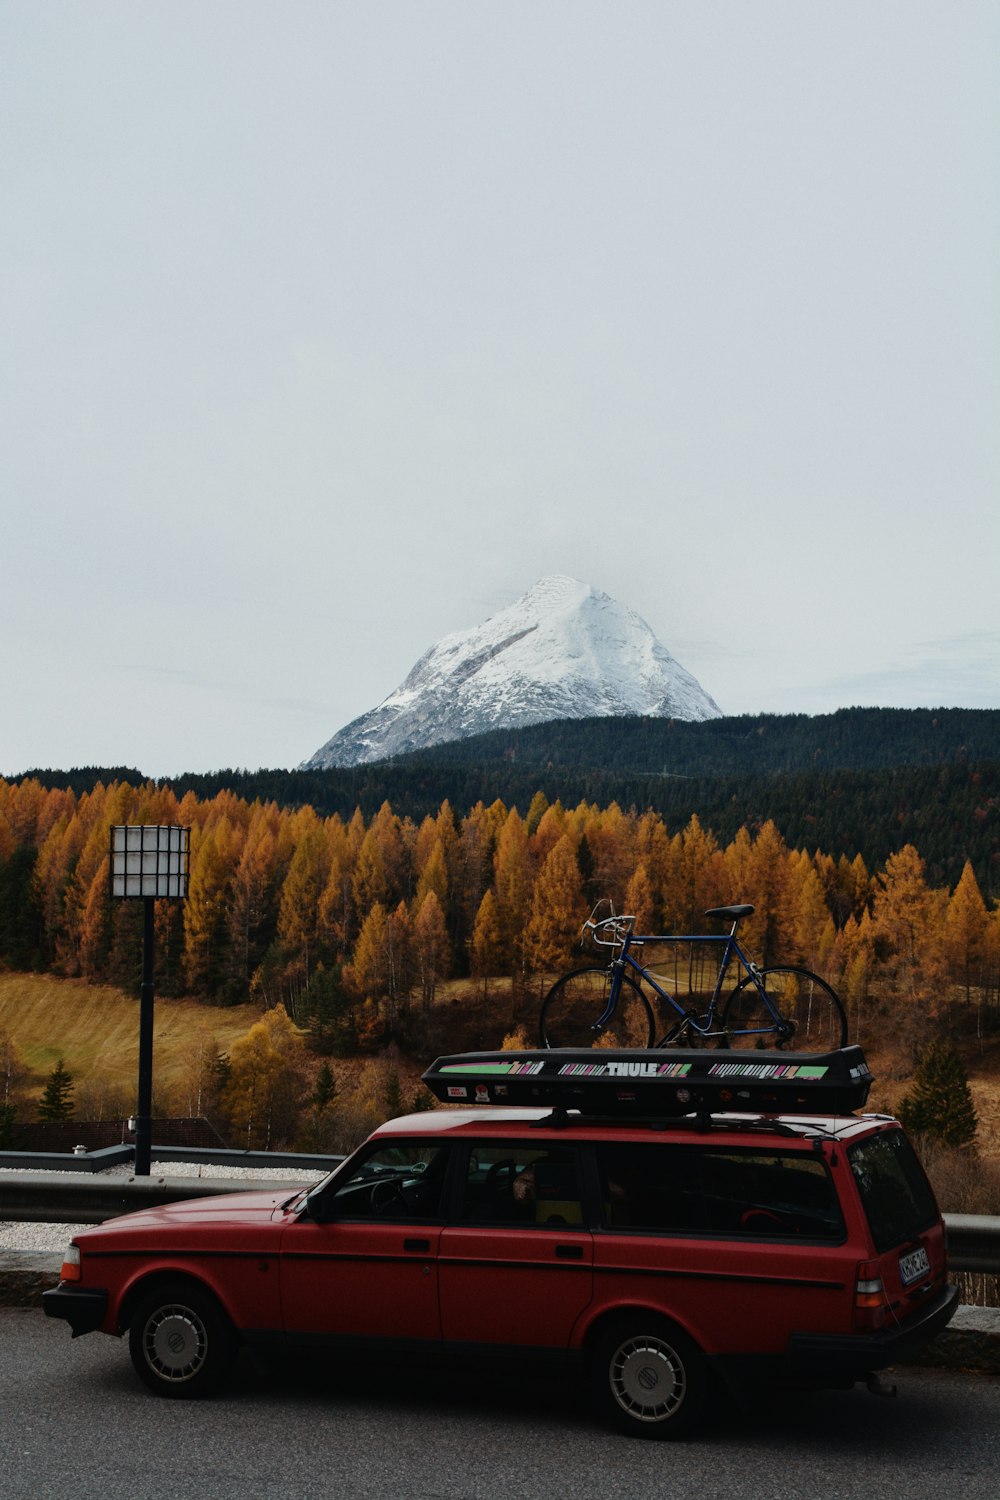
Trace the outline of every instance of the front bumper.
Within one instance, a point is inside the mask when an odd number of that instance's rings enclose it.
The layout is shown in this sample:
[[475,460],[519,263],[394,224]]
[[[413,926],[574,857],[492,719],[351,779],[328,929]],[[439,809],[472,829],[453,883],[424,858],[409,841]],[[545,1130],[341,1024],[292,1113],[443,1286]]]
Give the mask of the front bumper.
[[61,1282],[57,1287],[43,1292],[41,1300],[46,1316],[63,1319],[69,1323],[74,1338],[98,1329],[103,1321],[107,1311],[108,1299],[107,1290],[77,1287]]
[[959,1289],[954,1286],[946,1286],[934,1299],[904,1323],[868,1334],[842,1335],[792,1334],[789,1343],[789,1357],[794,1369],[804,1375],[861,1378],[865,1373],[908,1361],[947,1325],[959,1304]]

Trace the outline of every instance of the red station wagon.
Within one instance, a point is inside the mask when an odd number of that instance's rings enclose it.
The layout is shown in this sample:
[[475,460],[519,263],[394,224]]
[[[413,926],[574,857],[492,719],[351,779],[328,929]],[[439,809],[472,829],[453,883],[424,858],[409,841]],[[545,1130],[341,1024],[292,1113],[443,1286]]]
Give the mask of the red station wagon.
[[263,1353],[329,1349],[338,1353],[492,1355],[584,1366],[599,1412],[634,1435],[682,1436],[697,1422],[715,1380],[737,1389],[762,1379],[849,1385],[912,1355],[951,1319],[958,1292],[947,1284],[944,1226],[931,1189],[903,1129],[893,1118],[845,1112],[867,1094],[870,1075],[858,1048],[800,1059],[781,1053],[496,1053],[439,1060],[425,1077],[440,1097],[470,1104],[390,1120],[326,1179],[289,1197],[255,1191],[145,1210],[76,1234],[67,1253],[60,1285],[43,1296],[46,1314],[66,1319],[75,1333],[128,1334],[134,1368],[152,1390],[177,1398],[204,1394],[218,1386],[242,1343]]

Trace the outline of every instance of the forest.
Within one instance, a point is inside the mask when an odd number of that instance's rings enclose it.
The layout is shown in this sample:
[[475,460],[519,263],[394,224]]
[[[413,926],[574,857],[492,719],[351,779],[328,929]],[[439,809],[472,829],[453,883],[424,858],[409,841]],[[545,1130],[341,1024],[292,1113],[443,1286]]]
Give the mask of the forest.
[[[239,1144],[347,1149],[386,1113],[426,1101],[416,1086],[422,1066],[441,1052],[533,1042],[540,998],[558,970],[593,958],[579,947],[580,925],[598,899],[634,913],[645,931],[699,934],[708,907],[745,900],[757,909],[740,934],[761,962],[802,962],[832,982],[847,1006],[852,1039],[879,1053],[883,1076],[908,1079],[932,1036],[943,1033],[981,1049],[1000,1033],[1000,912],[997,908],[1000,760],[985,758],[1000,715],[852,710],[821,720],[721,720],[698,726],[656,721],[591,721],[499,734],[352,771],[223,772],[156,783],[127,768],[43,773],[0,781],[0,969],[138,992],[142,904],[108,899],[109,829],[124,822],[178,824],[192,829],[189,899],[156,907],[156,991],[160,1000],[222,1008],[249,1005],[257,1021],[223,1047],[203,1040],[181,1111],[206,1112]],[[0,1133],[29,1087],[10,1038],[0,1036]],[[668,979],[693,999],[714,979],[705,947],[692,942]],[[688,746],[670,762],[691,770],[651,771],[666,746]],[[87,1098],[113,1098],[103,1081],[77,1080]],[[618,767],[622,741],[635,750],[635,766]]]
[[157,903],[157,993],[192,996],[218,1006],[254,1000],[267,1010],[280,1002],[319,1052],[371,1048],[392,1039],[419,1049],[441,986],[458,982],[510,1022],[534,1008],[548,976],[579,957],[580,924],[599,898],[635,913],[644,931],[698,934],[708,907],[740,900],[757,908],[742,933],[761,962],[803,962],[834,982],[852,1011],[855,1033],[874,1022],[873,994],[899,1034],[921,1039],[922,1016],[955,1002],[964,1021],[982,1033],[995,1027],[1000,996],[1000,917],[967,861],[953,885],[935,885],[916,844],[906,844],[878,866],[787,839],[772,820],[740,828],[725,842],[695,814],[673,826],[658,813],[582,801],[570,808],[537,791],[526,808],[479,801],[461,816],[447,801],[417,822],[386,803],[369,819],[356,809],[348,819],[220,792],[207,799],[150,783],[115,782],[80,793],[31,779],[0,783],[0,964],[130,988],[137,982],[141,904],[108,900],[109,828],[120,823],[171,823],[192,828],[188,900]]
[[[696,816],[724,845],[771,820],[791,847],[818,850],[875,868],[910,843],[919,849],[931,884],[954,887],[969,862],[987,901],[1000,895],[1000,712],[991,710],[899,710],[854,708],[814,717],[799,715],[726,718],[699,724],[657,719],[599,719],[561,722],[493,732],[368,766],[330,770],[229,770],[190,774],[159,783],[182,798],[189,792],[206,801],[225,791],[285,808],[311,807],[320,817],[374,817],[386,801],[400,817],[419,823],[447,801],[456,810],[497,802],[527,810],[537,792],[568,807],[584,803],[656,812],[675,830]],[[84,791],[118,782],[141,783],[147,779],[134,769],[93,767],[68,771],[35,771],[17,779],[35,779],[48,788]]]

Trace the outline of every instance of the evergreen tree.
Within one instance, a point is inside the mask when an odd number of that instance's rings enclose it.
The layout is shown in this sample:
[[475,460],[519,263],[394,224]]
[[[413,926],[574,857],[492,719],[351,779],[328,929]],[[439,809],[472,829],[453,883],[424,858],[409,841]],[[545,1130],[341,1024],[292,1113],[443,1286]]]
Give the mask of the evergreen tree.
[[64,1065],[64,1060],[60,1058],[48,1079],[38,1111],[39,1119],[46,1121],[59,1121],[71,1119],[74,1113],[73,1086],[73,1078]]
[[937,1039],[929,1044],[915,1072],[914,1085],[901,1102],[899,1116],[905,1127],[916,1134],[923,1134],[947,1146],[968,1147],[974,1144],[978,1123],[965,1068],[958,1053],[949,1041]]
[[396,1067],[391,1066],[386,1076],[383,1097],[384,1106],[387,1118],[394,1118],[406,1113],[400,1076]]
[[340,971],[335,966],[327,970],[321,963],[316,970],[302,1000],[301,1011],[310,1046],[317,1054],[345,1056],[357,1051],[357,1024],[354,1003],[342,985]]
[[337,1098],[337,1084],[328,1062],[324,1062],[318,1073],[315,1088],[310,1100],[311,1105],[317,1114],[322,1114],[334,1106]]

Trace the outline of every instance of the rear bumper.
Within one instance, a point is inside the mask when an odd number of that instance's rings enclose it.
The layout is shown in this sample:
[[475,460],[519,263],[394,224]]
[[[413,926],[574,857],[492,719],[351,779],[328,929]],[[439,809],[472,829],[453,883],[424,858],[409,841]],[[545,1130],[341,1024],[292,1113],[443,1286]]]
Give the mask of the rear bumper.
[[794,1370],[804,1375],[858,1378],[869,1372],[909,1360],[949,1323],[959,1303],[958,1287],[947,1286],[939,1295],[903,1324],[868,1334],[844,1335],[792,1334],[789,1343],[789,1358]]
[[108,1294],[106,1289],[77,1288],[62,1283],[58,1286],[42,1293],[42,1306],[46,1316],[63,1319],[69,1323],[74,1338],[98,1329],[103,1321],[107,1310]]

